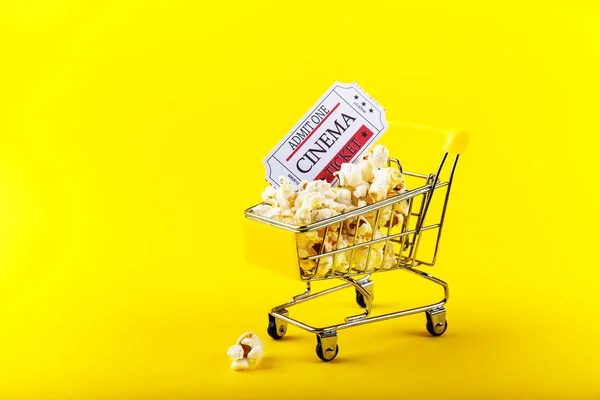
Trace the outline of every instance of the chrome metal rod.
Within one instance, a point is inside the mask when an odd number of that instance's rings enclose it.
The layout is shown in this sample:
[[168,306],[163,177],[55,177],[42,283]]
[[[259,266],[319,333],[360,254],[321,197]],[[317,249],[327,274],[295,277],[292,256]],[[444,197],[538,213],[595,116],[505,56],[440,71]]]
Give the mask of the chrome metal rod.
[[291,302],[297,302],[306,297],[310,294],[311,290],[311,284],[309,280],[306,284],[306,288],[304,293],[297,295],[292,297]]
[[[372,252],[372,245],[375,243],[379,243],[372,240],[368,242],[367,241],[368,246],[366,262],[364,268],[364,270],[368,270],[370,268],[369,263],[371,258]],[[372,229],[373,233],[373,237],[375,237],[375,232],[379,230],[378,229],[379,220],[382,209],[378,209],[375,217],[374,224]]]
[[[442,280],[424,272],[413,268],[401,268],[406,270],[444,287],[444,299],[436,303],[420,307],[389,313],[376,316],[350,320],[344,323],[319,328],[313,327],[302,322],[289,317],[290,316],[281,313],[284,309],[319,296],[330,293],[345,288],[354,286],[349,283],[332,288],[306,297],[296,302],[292,302],[275,307],[271,311],[271,315],[282,320],[307,331],[318,334],[327,331],[346,329],[351,327],[400,317],[424,312],[442,307],[448,302],[449,296],[449,289],[447,283]],[[368,276],[356,282],[360,283],[368,279]]]
[[[358,244],[337,250],[333,250],[329,252],[313,256],[298,258],[302,261],[307,261],[317,259],[326,256],[328,256],[342,252],[347,251],[353,250],[355,248],[364,247],[381,242],[412,234],[416,232],[415,230],[407,231],[387,236],[367,242]],[[435,224],[428,226],[422,228],[422,231],[439,228],[440,224]]]
[[287,303],[274,307],[271,312],[277,312],[278,310],[282,310],[288,307],[290,307],[301,303],[314,298],[340,290],[345,288],[352,287],[352,284],[348,283],[341,285],[337,286],[309,295],[302,297],[297,300],[293,300]]
[[262,203],[260,203],[247,209],[245,213],[246,218],[256,220],[267,224],[273,226],[281,228],[298,233],[316,230],[363,214],[371,212],[390,205],[431,191],[433,186],[436,189],[446,186],[448,182],[440,182],[435,185],[429,184],[423,186],[406,192],[402,194],[362,207],[314,223],[306,226],[298,226],[274,220],[270,218],[253,213],[253,208]]
[[427,179],[428,177],[428,175],[426,175],[417,173],[407,172],[409,171],[402,173],[407,176],[415,177],[423,179]]
[[444,303],[448,303],[450,297],[449,288],[448,284],[444,281],[423,271],[418,270],[413,267],[402,268],[406,271],[410,272],[429,280],[440,285],[444,288]]
[[[428,191],[428,193],[425,200],[425,204],[423,212],[423,216],[420,220],[416,228],[418,234],[422,229],[422,227],[432,198],[434,194],[435,190]],[[437,182],[446,160],[449,153],[445,153],[432,180],[433,181],[432,185]]]
[[313,327],[302,322],[281,314],[277,313],[277,311],[272,311],[271,314],[275,317],[312,333],[321,333],[326,331],[346,329],[352,327],[400,317],[424,312],[444,306],[445,300],[437,303],[421,307],[399,311],[372,317],[369,317],[340,324],[319,328]]
[[372,305],[372,298],[369,292],[367,292],[361,284],[353,279],[349,277],[342,278],[347,281],[354,286],[356,290],[362,294],[365,300],[366,304],[366,308],[365,312],[357,315],[346,317],[344,321],[349,322],[365,318],[371,313]]

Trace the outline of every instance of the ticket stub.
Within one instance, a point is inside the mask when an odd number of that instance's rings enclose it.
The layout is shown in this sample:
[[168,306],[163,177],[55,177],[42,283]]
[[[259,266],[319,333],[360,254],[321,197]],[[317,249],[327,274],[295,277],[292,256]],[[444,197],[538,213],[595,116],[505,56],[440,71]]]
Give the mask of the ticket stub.
[[384,109],[359,86],[355,82],[348,84],[336,82],[327,91],[264,159],[267,181],[276,187],[280,186],[278,179],[282,175],[298,185],[302,180],[325,180],[333,184],[336,179],[333,174],[341,169],[341,164],[357,161],[362,155],[388,128]]

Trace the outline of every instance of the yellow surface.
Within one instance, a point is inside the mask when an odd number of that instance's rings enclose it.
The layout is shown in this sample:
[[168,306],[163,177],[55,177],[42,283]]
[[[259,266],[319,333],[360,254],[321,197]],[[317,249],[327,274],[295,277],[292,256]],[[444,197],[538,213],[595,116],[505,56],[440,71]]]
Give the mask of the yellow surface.
[[[191,1],[80,1],[2,0],[0,8],[0,399],[109,399],[308,398],[484,398],[598,398],[600,391],[599,309],[596,305],[599,280],[597,234],[598,71],[600,67],[597,2],[439,2],[389,2],[395,5],[362,2],[242,3]],[[340,332],[340,354],[334,363],[321,363],[314,354],[315,337],[291,327],[285,340],[273,342],[265,334],[267,310],[303,290],[302,284],[244,264],[242,229],[244,208],[257,202],[263,187],[263,157],[333,81],[356,81],[388,110],[388,119],[440,127],[465,129],[472,134],[469,147],[459,166],[438,265],[431,271],[451,283],[452,298],[448,306],[449,331],[441,338],[426,337],[423,314]],[[377,313],[438,300],[439,291],[400,271],[375,277]],[[264,339],[266,355],[261,369],[243,374],[229,370],[225,349],[245,330],[255,330]],[[335,322],[357,310],[351,292],[340,293],[291,312],[313,323]],[[401,137],[389,131],[383,139],[397,155],[415,160],[413,146],[422,150],[423,162],[436,162],[442,144],[433,139]]]

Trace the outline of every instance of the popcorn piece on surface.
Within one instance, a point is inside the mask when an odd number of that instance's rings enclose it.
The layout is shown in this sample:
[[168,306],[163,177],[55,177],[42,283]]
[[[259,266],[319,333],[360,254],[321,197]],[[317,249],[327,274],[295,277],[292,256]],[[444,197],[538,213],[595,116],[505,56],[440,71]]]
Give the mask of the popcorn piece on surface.
[[[262,342],[261,341],[256,334],[250,332],[241,336],[238,340],[240,344],[244,349],[244,354],[248,361],[251,367],[258,365],[264,354]],[[249,351],[245,351],[249,348]]]
[[235,371],[246,370],[250,368],[249,362],[247,359],[241,358],[243,359],[235,360],[233,361],[230,367]]
[[241,360],[244,356],[244,350],[242,346],[238,344],[232,346],[228,349],[227,354],[233,360]]
[[227,354],[232,360],[231,368],[235,370],[245,370],[258,365],[264,354],[262,342],[257,335],[251,332],[247,332],[240,336],[235,344],[228,349]]

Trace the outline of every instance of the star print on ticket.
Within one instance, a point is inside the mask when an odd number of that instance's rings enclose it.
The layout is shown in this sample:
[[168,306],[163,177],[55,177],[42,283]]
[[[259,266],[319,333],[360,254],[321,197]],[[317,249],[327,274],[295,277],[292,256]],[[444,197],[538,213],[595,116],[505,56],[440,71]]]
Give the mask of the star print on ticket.
[[361,156],[388,128],[384,109],[359,86],[355,82],[348,84],[335,82],[315,104],[263,160],[265,167],[267,181],[277,188],[280,184],[278,178],[284,175],[297,185],[303,180],[316,180],[323,179],[331,183],[336,179],[333,173],[340,170],[341,164],[357,161]]

